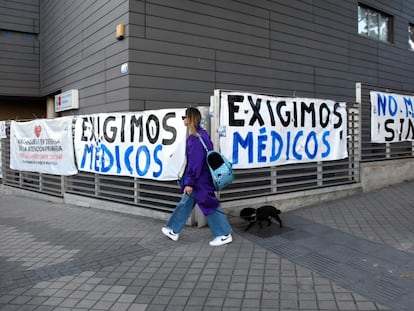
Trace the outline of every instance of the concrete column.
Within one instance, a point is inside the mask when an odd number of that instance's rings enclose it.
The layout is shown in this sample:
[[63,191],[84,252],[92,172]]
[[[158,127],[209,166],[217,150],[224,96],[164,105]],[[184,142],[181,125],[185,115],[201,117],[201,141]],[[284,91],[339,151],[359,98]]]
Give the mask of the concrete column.
[[56,116],[54,100],[54,97],[49,97],[51,96],[47,97],[46,102],[47,107],[46,108],[46,117],[49,118],[55,118]]

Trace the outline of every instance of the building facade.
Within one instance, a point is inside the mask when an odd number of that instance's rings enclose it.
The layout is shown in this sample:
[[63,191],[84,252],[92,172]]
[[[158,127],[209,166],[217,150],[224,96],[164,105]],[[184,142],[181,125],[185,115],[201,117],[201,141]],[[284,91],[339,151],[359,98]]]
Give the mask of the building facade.
[[[320,162],[304,166],[296,165],[238,173],[234,187],[220,194],[224,207],[239,207],[243,204],[258,204],[276,200],[287,209],[331,198],[339,191],[351,192],[369,185],[371,189],[414,177],[414,147],[411,141],[391,145],[370,143],[369,90],[390,91],[403,94],[414,94],[414,0],[391,1],[317,0],[230,1],[212,0],[183,1],[149,0],[87,0],[83,1],[43,0],[0,0],[0,120],[66,116],[107,112],[135,111],[208,105],[215,89],[234,90],[278,95],[328,99],[348,103],[349,115],[350,157],[344,161]],[[69,198],[75,194],[74,203],[81,195],[151,208],[156,202],[158,210],[170,210],[175,206],[177,185],[161,185],[130,178],[107,178],[80,173],[73,178],[23,174],[18,175],[6,168],[4,184],[38,190]],[[79,96],[79,108],[55,112],[54,95],[77,89]],[[125,32],[121,39],[116,32],[118,25],[124,25]],[[84,204],[105,205],[91,200]],[[3,153],[3,164],[8,161]],[[387,161],[389,170],[383,170]]]
[[[214,89],[231,89],[282,95],[290,95],[351,101],[355,101],[355,83],[360,82],[408,92],[414,91],[414,54],[410,30],[414,21],[414,1],[363,1],[254,1],[158,1],[118,0],[106,1],[0,0],[0,92],[2,119],[10,108],[21,109],[14,101],[27,102],[37,115],[39,110],[50,117],[55,115],[47,109],[47,99],[59,93],[72,89],[79,90],[80,108],[60,115],[120,111],[130,111],[184,106],[208,103]],[[118,24],[125,24],[125,39],[117,40],[115,30]],[[128,72],[121,72],[121,64],[128,64]]]

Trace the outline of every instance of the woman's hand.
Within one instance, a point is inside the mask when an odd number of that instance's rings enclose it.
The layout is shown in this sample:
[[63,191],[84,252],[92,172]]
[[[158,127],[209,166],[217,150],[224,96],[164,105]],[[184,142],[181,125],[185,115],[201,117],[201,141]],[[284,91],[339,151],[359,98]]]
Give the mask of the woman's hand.
[[183,191],[185,194],[190,195],[191,195],[191,194],[193,191],[193,187],[189,186],[185,186],[184,190]]

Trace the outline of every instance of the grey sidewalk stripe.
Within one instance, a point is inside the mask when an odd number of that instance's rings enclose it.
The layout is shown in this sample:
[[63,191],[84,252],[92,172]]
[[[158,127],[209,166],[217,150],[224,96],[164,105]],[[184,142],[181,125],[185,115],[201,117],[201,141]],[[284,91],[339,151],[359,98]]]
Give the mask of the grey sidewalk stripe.
[[284,239],[278,238],[274,238],[276,239],[269,239],[268,243],[264,242],[259,244],[268,249],[282,256],[283,257],[290,258],[294,258],[301,257],[311,252],[307,249],[299,246],[299,247],[293,243]]
[[349,263],[350,266],[354,266],[356,268],[361,269],[371,274],[376,275],[380,274],[383,275],[390,275],[395,277],[399,277],[404,277],[404,275],[414,277],[414,267],[413,260],[400,262],[400,264],[398,260],[394,261],[384,260],[373,255],[367,255],[363,254],[365,255]]
[[375,243],[331,228],[294,215],[284,215],[284,221],[289,227],[298,229],[265,239],[256,236],[245,232],[239,231],[242,236],[285,258],[301,266],[316,272],[342,286],[390,307],[394,310],[409,310],[414,300],[410,300],[411,294],[414,290],[414,278],[401,278],[404,273],[409,276],[414,276],[413,271],[414,254],[400,251],[386,245]]
[[328,277],[332,280],[340,280],[342,286],[348,286],[353,283],[358,281],[363,278],[363,274],[361,274],[361,270],[354,269],[345,264],[331,259],[323,255],[316,253],[311,252],[307,255],[297,259],[295,262],[324,276]]
[[392,310],[409,310],[413,305],[413,301],[409,301],[408,304],[402,303],[402,298],[413,288],[404,288],[397,285],[389,280],[385,280],[374,278],[366,278],[352,285],[351,288],[359,293],[364,296],[369,297],[379,302],[392,308]]

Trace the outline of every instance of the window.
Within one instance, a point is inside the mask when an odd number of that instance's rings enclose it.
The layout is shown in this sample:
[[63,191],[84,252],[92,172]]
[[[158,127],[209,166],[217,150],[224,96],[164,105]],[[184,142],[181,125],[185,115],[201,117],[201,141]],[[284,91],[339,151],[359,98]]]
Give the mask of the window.
[[37,35],[31,33],[19,32],[6,30],[0,29],[0,38],[3,37],[3,38],[12,39],[17,39],[29,41],[34,41],[37,39]]
[[414,24],[409,24],[408,28],[409,36],[409,42],[408,40],[410,50],[413,50],[414,52]]
[[362,5],[358,5],[358,34],[379,40],[387,42],[391,42],[391,23],[392,19],[390,15],[384,13],[370,8]]

